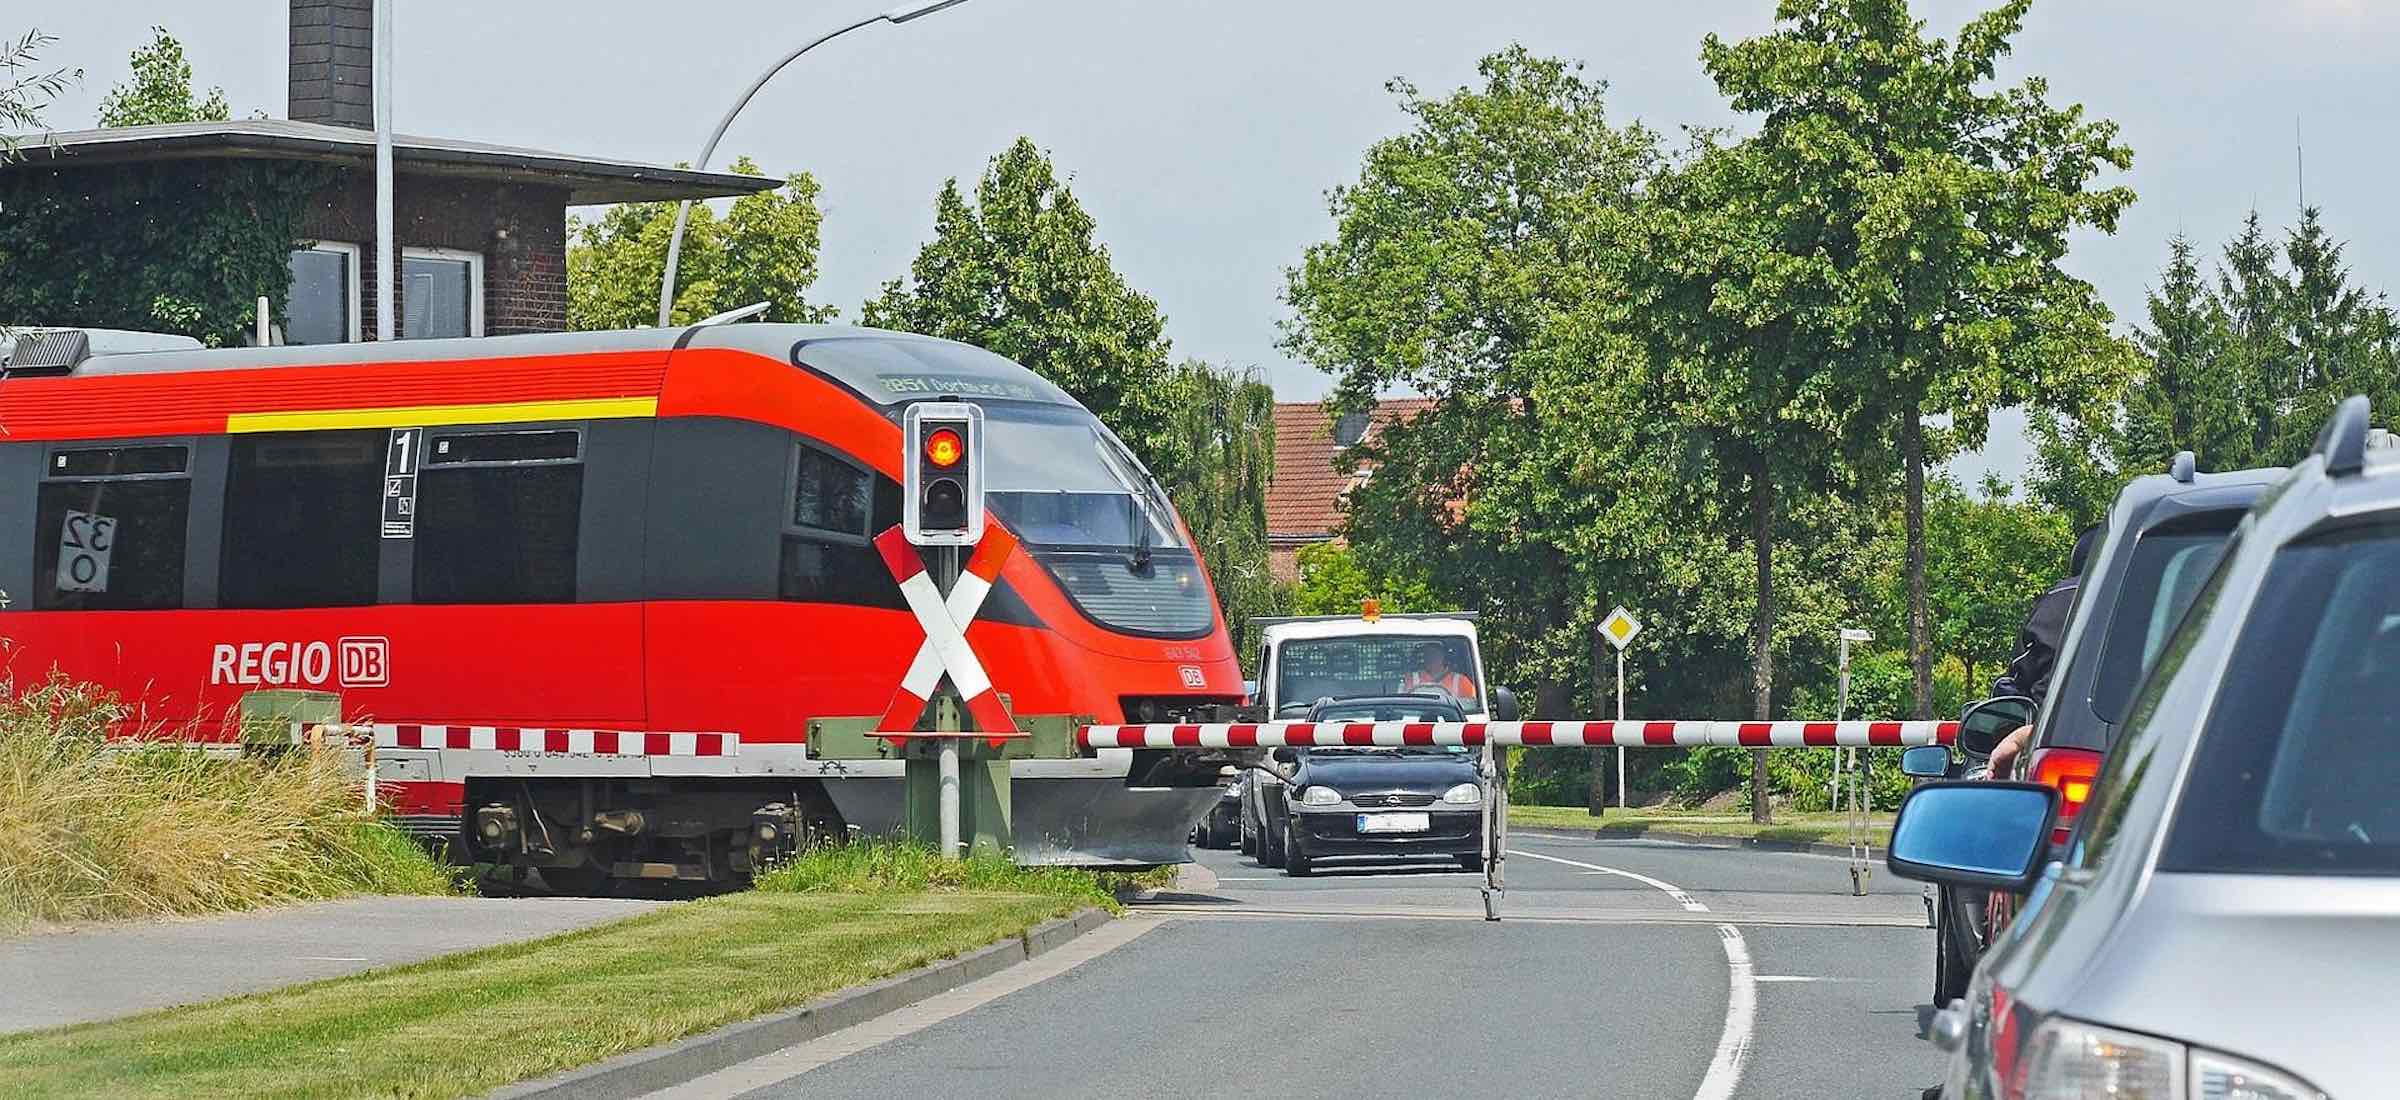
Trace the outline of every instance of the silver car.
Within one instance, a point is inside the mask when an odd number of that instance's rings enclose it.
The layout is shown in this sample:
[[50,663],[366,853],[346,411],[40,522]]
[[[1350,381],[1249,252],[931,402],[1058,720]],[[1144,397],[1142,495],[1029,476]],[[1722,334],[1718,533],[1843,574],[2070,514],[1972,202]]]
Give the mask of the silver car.
[[2368,446],[2366,400],[2354,397],[2337,412],[2312,454],[2260,500],[2156,661],[2064,853],[2049,850],[2057,792],[2035,784],[1933,782],[1913,792],[1897,820],[1888,859],[1896,873],[1950,884],[2030,891],[2020,916],[1992,945],[1964,996],[1936,1014],[1932,1037],[1955,1052],[1941,1095],[1957,1100],[2107,1097],[2113,1100],[2356,1100],[2400,1094],[2400,1051],[2391,1017],[2400,1005],[2400,453]]

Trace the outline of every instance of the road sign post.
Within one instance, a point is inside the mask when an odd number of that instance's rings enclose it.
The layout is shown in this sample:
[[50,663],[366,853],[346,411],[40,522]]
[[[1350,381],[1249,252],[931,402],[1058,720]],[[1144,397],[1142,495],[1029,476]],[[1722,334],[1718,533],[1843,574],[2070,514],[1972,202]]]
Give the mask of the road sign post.
[[[1614,646],[1616,653],[1616,721],[1624,722],[1625,670],[1626,649],[1642,629],[1642,624],[1626,609],[1619,604],[1596,628]],[[1627,806],[1626,783],[1626,748],[1620,745],[1616,748],[1617,804],[1620,811]]]

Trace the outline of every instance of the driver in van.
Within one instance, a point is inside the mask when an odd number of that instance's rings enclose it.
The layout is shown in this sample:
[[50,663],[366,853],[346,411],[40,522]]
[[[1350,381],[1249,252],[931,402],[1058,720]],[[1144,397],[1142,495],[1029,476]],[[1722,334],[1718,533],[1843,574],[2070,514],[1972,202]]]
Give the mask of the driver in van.
[[1402,692],[1412,692],[1427,688],[1436,688],[1459,700],[1470,700],[1476,697],[1476,687],[1472,679],[1464,674],[1450,669],[1446,647],[1437,642],[1424,645],[1420,650],[1420,668],[1404,677],[1401,687]]

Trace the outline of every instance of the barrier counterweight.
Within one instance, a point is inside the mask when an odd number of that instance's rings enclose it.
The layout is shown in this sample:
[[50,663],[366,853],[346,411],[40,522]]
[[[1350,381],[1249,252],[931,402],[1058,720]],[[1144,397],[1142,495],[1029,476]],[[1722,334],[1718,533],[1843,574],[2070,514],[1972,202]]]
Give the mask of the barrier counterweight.
[[1082,727],[1078,738],[1085,748],[1250,748],[1284,746],[1599,746],[1890,747],[1953,743],[1959,725],[1953,721],[1864,722],[1612,721],[1492,721],[1452,723],[1388,722],[1373,723],[1311,722],[1097,725]]

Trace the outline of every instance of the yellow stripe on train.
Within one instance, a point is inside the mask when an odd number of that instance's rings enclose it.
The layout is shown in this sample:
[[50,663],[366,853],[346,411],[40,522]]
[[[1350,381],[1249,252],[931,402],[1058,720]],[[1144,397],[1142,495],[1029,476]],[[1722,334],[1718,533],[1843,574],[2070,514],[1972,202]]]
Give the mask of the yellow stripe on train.
[[241,433],[366,428],[443,426],[464,424],[513,423],[622,418],[646,418],[656,416],[657,397],[632,397],[533,402],[355,409],[311,410],[228,414],[226,432]]

